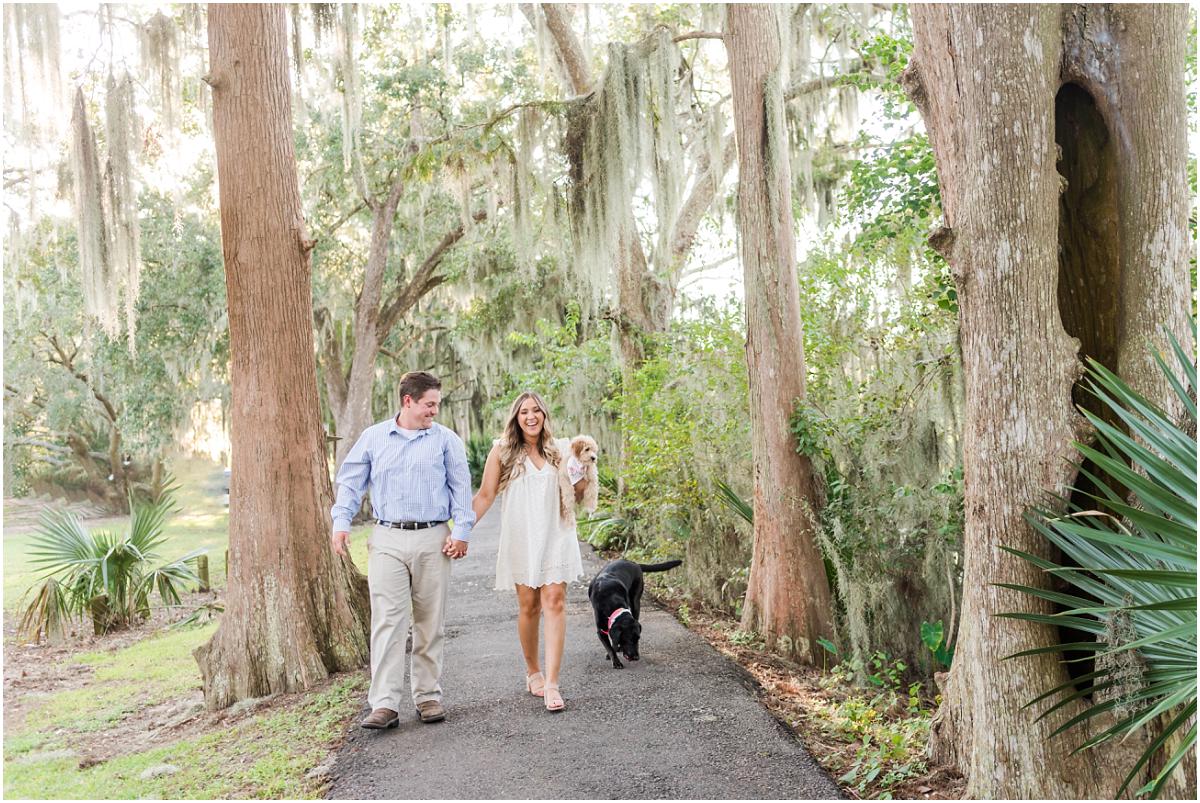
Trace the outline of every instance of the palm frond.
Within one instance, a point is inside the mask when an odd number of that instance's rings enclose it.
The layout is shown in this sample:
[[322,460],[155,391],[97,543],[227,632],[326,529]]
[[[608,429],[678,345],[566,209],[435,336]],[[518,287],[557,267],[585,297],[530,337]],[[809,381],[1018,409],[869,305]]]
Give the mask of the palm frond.
[[18,627],[18,635],[38,643],[52,634],[65,632],[73,619],[73,607],[69,598],[70,591],[56,579],[51,577],[44,580],[42,584],[31,589],[32,598],[22,614]]
[[31,557],[31,564],[38,567],[56,567],[90,562],[96,559],[93,540],[84,529],[77,516],[68,510],[53,509],[42,513],[40,528],[34,535],[29,552]]
[[753,508],[752,504],[736,493],[726,482],[717,480],[718,499],[739,517],[751,525],[754,523]]
[[178,605],[181,601],[181,592],[189,585],[199,584],[200,580],[193,567],[196,559],[199,555],[208,553],[206,549],[197,549],[172,562],[155,568],[142,578],[141,583],[144,596],[148,598],[150,589],[156,590],[160,598],[168,604]]
[[44,571],[43,583],[30,590],[31,602],[22,613],[21,630],[38,639],[70,617],[90,617],[99,633],[149,616],[151,594],[157,591],[161,600],[178,605],[183,587],[199,580],[188,564],[204,550],[198,550],[146,573],[145,566],[157,558],[155,551],[165,540],[163,526],[167,515],[174,509],[172,479],[168,478],[167,486],[155,501],[143,503],[131,501],[132,511],[129,531],[120,535],[103,531],[88,534],[74,514],[59,509],[43,514],[41,527],[33,536],[30,550],[33,564]]
[[[1163,730],[1144,751],[1115,794],[1120,797],[1155,755],[1167,749],[1169,738],[1191,723],[1179,746],[1164,761],[1163,769],[1136,793],[1155,797],[1196,740],[1196,441],[1195,364],[1172,335],[1171,346],[1179,366],[1173,371],[1161,355],[1154,355],[1188,420],[1179,423],[1109,370],[1089,359],[1089,391],[1115,414],[1119,427],[1088,410],[1081,410],[1096,429],[1094,445],[1075,444],[1077,452],[1095,468],[1078,467],[1097,489],[1087,495],[1097,506],[1086,510],[1059,497],[1058,514],[1045,507],[1031,510],[1025,519],[1063,554],[1062,565],[1017,550],[1005,549],[1044,571],[1066,580],[1077,593],[1010,584],[1000,585],[1061,606],[1059,613],[1006,612],[998,616],[1055,625],[1065,625],[1096,635],[1096,643],[1048,645],[1022,651],[1008,658],[1072,650],[1086,652],[1085,660],[1095,659],[1097,670],[1047,690],[1027,705],[1058,698],[1038,719],[1089,696],[1097,699],[1057,728],[1052,737],[1107,714],[1116,722],[1075,748],[1082,751],[1162,721]],[[1114,488],[1128,489],[1128,499]]]

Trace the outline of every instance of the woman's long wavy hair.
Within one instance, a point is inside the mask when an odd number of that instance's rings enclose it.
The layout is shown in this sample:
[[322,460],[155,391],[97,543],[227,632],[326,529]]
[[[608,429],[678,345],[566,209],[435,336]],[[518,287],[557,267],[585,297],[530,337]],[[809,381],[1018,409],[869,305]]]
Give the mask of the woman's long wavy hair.
[[525,391],[519,395],[511,405],[502,436],[496,443],[499,447],[500,472],[499,491],[503,491],[509,483],[519,477],[524,470],[525,442],[523,431],[518,420],[521,406],[527,400],[532,400],[539,408],[544,416],[542,429],[539,436],[538,447],[540,454],[558,470],[562,456],[553,439],[549,409],[541,397],[532,391]]

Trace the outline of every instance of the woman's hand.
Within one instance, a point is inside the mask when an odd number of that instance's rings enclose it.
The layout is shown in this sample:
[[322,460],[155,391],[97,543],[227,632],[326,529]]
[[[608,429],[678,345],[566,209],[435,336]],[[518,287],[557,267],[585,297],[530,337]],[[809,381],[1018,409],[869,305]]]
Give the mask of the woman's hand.
[[443,554],[453,559],[459,559],[466,556],[468,549],[468,542],[454,539],[448,534],[442,549]]
[[577,504],[581,502],[589,484],[589,480],[585,477],[579,481],[574,486],[575,500]]

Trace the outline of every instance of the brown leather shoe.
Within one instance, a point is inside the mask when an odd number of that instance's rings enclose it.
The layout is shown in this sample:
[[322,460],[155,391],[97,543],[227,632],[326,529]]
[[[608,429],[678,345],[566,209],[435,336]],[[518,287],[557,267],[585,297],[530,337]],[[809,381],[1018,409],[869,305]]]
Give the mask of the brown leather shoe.
[[445,719],[446,713],[445,709],[439,700],[427,700],[416,705],[418,715],[421,721],[426,724],[439,722]]
[[398,726],[398,712],[387,708],[378,708],[360,722],[360,726],[365,729],[383,729],[394,728]]

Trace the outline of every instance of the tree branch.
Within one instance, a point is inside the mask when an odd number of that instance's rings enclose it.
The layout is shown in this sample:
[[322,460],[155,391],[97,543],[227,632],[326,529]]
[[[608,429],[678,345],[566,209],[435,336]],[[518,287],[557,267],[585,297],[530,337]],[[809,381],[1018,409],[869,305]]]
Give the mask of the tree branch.
[[[466,233],[465,227],[460,223],[448,232],[422,263],[404,286],[398,286],[384,306],[379,316],[379,322],[377,331],[380,342],[384,340],[398,319],[405,314],[425,295],[438,285],[445,281],[445,277],[435,273],[445,255]],[[479,210],[472,216],[477,223],[487,218],[488,214],[486,210]]]
[[717,32],[696,31],[677,35],[673,37],[672,42],[677,43],[688,40],[697,39],[712,39],[723,40],[723,33]]
[[[67,446],[46,441],[28,438],[15,438],[10,443],[15,446],[22,446],[37,447],[49,451],[66,454],[75,454],[74,450]],[[109,457],[108,452],[92,451],[87,452],[91,457],[103,460],[107,462]]]
[[49,335],[42,333],[55,353],[47,355],[49,362],[62,366],[89,389],[97,402],[101,404],[110,423],[115,427],[119,416],[114,404],[92,384],[90,378],[75,367],[74,360],[78,353],[79,346],[75,344],[71,354],[67,355],[65,350],[54,335]]
[[830,76],[822,76],[804,81],[796,82],[785,91],[784,96],[785,102],[829,88],[852,77],[859,76],[869,77],[876,84],[885,82],[886,77],[872,74],[872,66],[861,58],[856,58],[849,63],[846,69]]
[[354,216],[366,207],[366,203],[361,201],[351,209],[322,231],[318,238],[327,238],[331,236]]
[[680,209],[669,243],[669,253],[665,255],[673,284],[678,280],[678,273],[685,263],[696,237],[700,223],[712,203],[718,188],[736,158],[737,153],[735,136],[731,132],[724,140],[721,155],[721,165],[712,166],[707,154],[701,155],[697,178],[691,192]]
[[540,6],[548,29],[555,41],[557,53],[565,66],[574,94],[582,95],[592,91],[594,84],[594,79],[587,59],[580,42],[571,26],[563,4],[541,3]]

